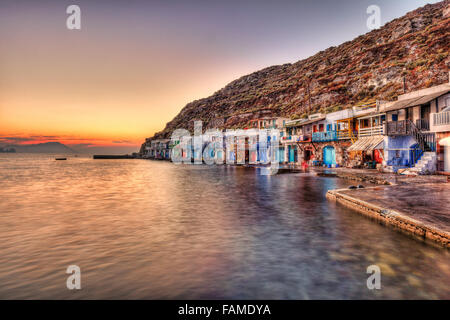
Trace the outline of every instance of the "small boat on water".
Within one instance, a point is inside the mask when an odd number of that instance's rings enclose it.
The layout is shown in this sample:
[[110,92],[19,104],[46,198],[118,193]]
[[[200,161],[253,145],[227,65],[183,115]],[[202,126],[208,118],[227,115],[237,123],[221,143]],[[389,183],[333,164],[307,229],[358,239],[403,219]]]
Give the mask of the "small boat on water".
[[55,160],[61,161],[62,160],[67,160],[67,158],[55,158]]

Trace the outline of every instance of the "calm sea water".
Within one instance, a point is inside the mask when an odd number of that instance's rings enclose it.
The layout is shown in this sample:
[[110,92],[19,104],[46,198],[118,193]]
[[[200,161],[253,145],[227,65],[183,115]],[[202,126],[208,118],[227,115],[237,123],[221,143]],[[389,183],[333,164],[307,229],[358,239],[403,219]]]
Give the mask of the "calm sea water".
[[[220,166],[179,166],[166,162],[138,160],[94,160],[87,158],[71,158],[67,161],[55,161],[53,155],[0,154],[0,299],[51,299],[172,299],[221,299],[371,299],[450,298],[450,257],[447,250],[426,245],[365,218],[339,205],[326,201],[326,190],[349,186],[348,181],[305,174],[261,176],[256,169]],[[69,291],[66,287],[66,267],[74,264],[81,268],[81,290]],[[366,268],[376,263],[382,270],[381,290],[368,291]]]

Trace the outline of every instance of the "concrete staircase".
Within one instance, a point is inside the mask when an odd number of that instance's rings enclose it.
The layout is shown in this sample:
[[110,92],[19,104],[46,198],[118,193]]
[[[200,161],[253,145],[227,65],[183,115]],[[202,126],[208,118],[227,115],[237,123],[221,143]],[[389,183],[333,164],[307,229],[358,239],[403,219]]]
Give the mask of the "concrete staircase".
[[433,152],[425,152],[420,159],[415,165],[415,166],[409,169],[408,171],[417,172],[415,173],[422,174],[430,174],[435,172],[436,170],[437,158],[435,153]]

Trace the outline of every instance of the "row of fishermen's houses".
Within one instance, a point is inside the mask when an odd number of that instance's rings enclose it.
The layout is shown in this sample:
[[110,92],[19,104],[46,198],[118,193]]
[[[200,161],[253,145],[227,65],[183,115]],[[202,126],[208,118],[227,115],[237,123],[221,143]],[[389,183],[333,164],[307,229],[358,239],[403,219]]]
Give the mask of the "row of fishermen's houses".
[[[265,162],[260,149],[266,149],[276,138],[279,149],[276,158],[282,164],[336,167],[340,166],[353,167],[381,168],[385,171],[399,172],[403,171],[421,173],[440,171],[450,172],[450,83],[401,95],[396,102],[380,102],[370,105],[365,105],[326,114],[313,114],[305,119],[294,120],[278,117],[252,120],[248,129],[242,131],[247,134],[245,145],[251,145],[254,129],[265,130],[276,129],[280,130],[280,138],[268,134],[267,141],[257,143],[257,150],[240,151],[236,149],[237,141],[233,133],[224,133],[225,141],[230,137],[234,139],[232,148],[220,150],[220,154],[213,155],[221,160],[236,160],[238,164]],[[158,159],[171,159],[171,139],[161,140],[147,140],[143,157]],[[203,140],[210,141],[215,139],[210,136]]]

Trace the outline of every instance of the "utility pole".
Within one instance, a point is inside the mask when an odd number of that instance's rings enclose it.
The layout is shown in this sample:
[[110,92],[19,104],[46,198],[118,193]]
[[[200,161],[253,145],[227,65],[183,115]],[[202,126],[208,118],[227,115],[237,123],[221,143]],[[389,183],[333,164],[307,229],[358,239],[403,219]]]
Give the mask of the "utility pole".
[[403,76],[403,93],[406,93],[406,76]]
[[310,77],[308,74],[306,80],[307,84],[307,88],[308,102],[308,106],[310,111],[312,110],[312,106],[310,90]]
[[407,89],[406,82],[406,76],[407,72],[406,68],[403,68],[403,93],[405,94]]

